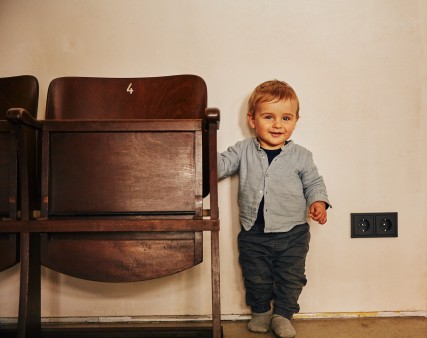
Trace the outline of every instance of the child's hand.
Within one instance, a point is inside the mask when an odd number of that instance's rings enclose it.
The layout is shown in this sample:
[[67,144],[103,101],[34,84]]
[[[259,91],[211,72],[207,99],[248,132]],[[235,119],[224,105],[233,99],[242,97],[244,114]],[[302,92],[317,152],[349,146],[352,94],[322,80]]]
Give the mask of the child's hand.
[[309,217],[316,221],[320,224],[325,224],[327,221],[326,203],[321,201],[317,201],[313,203],[312,203],[310,207],[309,208]]

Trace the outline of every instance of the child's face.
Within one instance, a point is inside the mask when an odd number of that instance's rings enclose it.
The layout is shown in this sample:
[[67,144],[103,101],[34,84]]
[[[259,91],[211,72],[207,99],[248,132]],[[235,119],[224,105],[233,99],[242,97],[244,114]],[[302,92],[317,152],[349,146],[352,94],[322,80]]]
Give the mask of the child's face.
[[265,102],[258,104],[255,114],[248,112],[247,116],[250,127],[255,129],[258,141],[263,148],[272,150],[281,148],[284,144],[291,136],[296,126],[298,120],[297,113],[297,101],[292,99],[292,100],[273,102]]

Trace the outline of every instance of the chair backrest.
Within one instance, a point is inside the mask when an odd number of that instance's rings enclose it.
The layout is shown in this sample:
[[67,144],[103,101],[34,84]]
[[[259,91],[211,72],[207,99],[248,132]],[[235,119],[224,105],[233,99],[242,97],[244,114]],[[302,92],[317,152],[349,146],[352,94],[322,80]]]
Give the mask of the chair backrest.
[[[68,220],[82,219],[96,222],[111,218],[142,219],[202,219],[202,182],[209,185],[209,170],[201,170],[208,162],[208,133],[205,123],[205,112],[207,100],[207,90],[205,82],[200,77],[192,75],[180,75],[152,78],[95,78],[75,77],[59,78],[52,81],[49,87],[45,121],[43,129],[42,198],[41,215],[52,220]],[[52,234],[42,238],[42,264],[50,268],[80,278],[113,282],[151,279],[184,270],[202,261],[202,233],[191,231],[175,233],[166,229],[162,232],[150,233]]]
[[[37,114],[39,88],[38,81],[34,76],[28,75],[0,78],[0,217],[13,218],[15,213],[16,205],[19,201],[17,189],[17,173],[17,168],[11,170],[11,165],[15,166],[17,153],[16,147],[16,143],[11,134],[12,129],[6,120],[6,114],[8,109],[13,108],[24,108],[35,118]],[[34,163],[35,161],[35,152],[28,155],[31,156]],[[28,142],[33,142],[31,148],[35,146],[35,139]],[[15,206],[10,204],[15,202]]]
[[5,120],[7,110],[11,108],[24,108],[34,117],[36,118],[37,112],[39,89],[38,81],[34,76],[28,75],[21,75],[23,76],[5,77],[0,79],[0,120]]
[[[34,76],[27,75],[0,78],[0,220],[16,220],[21,203],[20,204],[18,162],[18,134],[15,130],[15,127],[6,121],[6,114],[9,108],[24,108],[35,118],[37,114],[37,110],[39,90],[38,81]],[[19,261],[18,238],[15,233],[10,234],[9,233],[0,234],[0,271],[1,271],[15,264]],[[36,146],[35,132],[26,130],[25,142],[27,142],[27,148],[32,151],[28,154],[29,166],[36,172],[36,156],[35,152]],[[32,189],[32,199],[37,194],[35,186],[37,181],[35,175],[30,180],[29,184]]]
[[[60,120],[136,119],[205,119],[205,110],[207,106],[207,88],[203,79],[195,75],[176,75],[172,76],[137,78],[106,78],[84,77],[65,77],[54,79],[49,86],[46,110],[46,119]],[[202,139],[203,145],[203,197],[207,196],[209,192],[209,181],[208,136],[208,131],[204,130]]]
[[49,87],[46,111],[46,119],[71,119],[75,120],[82,119],[175,119],[179,118],[186,119],[203,119],[207,101],[207,90],[206,85],[202,78],[192,75],[170,76],[146,78],[106,78],[72,77],[58,78],[52,81]]

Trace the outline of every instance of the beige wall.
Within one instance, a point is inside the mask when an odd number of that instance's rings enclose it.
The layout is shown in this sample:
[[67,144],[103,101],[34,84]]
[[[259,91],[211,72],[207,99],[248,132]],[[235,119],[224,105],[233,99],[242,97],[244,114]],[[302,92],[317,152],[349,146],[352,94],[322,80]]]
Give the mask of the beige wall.
[[[253,87],[265,80],[276,78],[289,81],[300,95],[302,117],[294,134],[294,140],[312,150],[319,168],[325,179],[333,205],[327,226],[312,225],[312,242],[307,264],[308,284],[300,299],[302,313],[393,311],[425,313],[427,309],[427,181],[427,143],[425,132],[427,122],[427,0],[291,1],[218,0],[146,1],[113,0],[35,1],[0,0],[0,77],[33,73],[40,81],[40,115],[42,119],[48,83],[55,77],[70,75],[120,77],[137,77],[189,73],[198,74],[206,80],[209,92],[209,105],[219,107],[222,113],[218,144],[219,151],[250,134],[245,121],[245,102]],[[153,281],[114,285],[73,279],[44,269],[42,284],[43,316],[128,316],[210,314],[209,237],[206,233],[205,260],[201,265],[183,273]],[[227,314],[248,314],[237,257],[236,239],[239,229],[236,200],[237,178],[220,181],[222,313]],[[398,211],[399,215],[399,238],[350,239],[350,212]],[[0,317],[17,317],[19,266],[0,273]]]

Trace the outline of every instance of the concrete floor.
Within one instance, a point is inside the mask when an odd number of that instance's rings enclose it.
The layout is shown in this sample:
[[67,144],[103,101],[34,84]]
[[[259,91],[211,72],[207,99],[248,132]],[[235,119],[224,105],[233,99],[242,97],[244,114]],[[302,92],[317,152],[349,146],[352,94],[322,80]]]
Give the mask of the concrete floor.
[[[296,319],[292,321],[297,333],[296,338],[350,338],[354,337],[361,338],[427,338],[427,318],[423,317],[394,317],[390,318],[368,318],[346,319]],[[239,321],[235,322],[222,322],[224,338],[277,338],[271,331],[265,334],[250,333],[246,328],[247,321]]]

